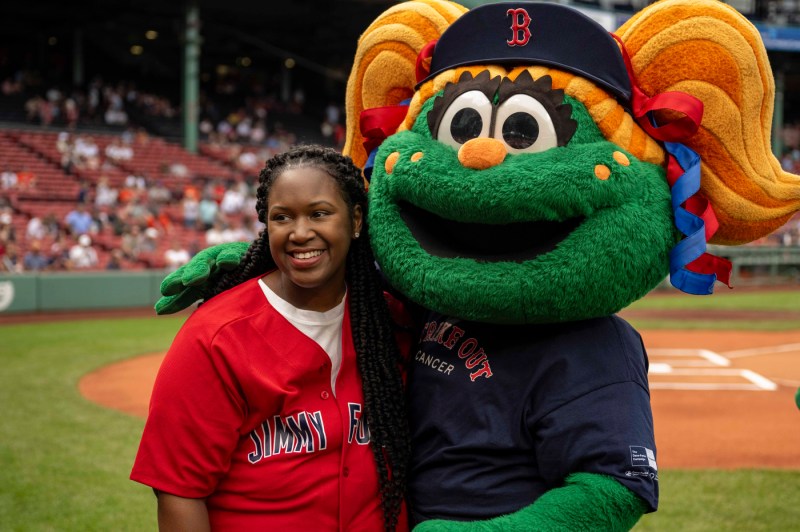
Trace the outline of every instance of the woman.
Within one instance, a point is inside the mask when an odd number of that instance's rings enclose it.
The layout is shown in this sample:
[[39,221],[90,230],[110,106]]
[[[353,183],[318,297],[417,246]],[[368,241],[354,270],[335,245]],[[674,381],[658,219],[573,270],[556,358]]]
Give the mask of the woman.
[[176,337],[158,374],[151,401],[150,412],[131,478],[153,487],[157,493],[160,530],[398,530],[408,528],[403,502],[409,446],[398,354],[393,328],[374,265],[365,225],[366,195],[360,171],[348,158],[330,149],[306,145],[271,158],[259,176],[257,213],[266,228],[250,247],[239,268],[227,274],[208,301],[191,316]]

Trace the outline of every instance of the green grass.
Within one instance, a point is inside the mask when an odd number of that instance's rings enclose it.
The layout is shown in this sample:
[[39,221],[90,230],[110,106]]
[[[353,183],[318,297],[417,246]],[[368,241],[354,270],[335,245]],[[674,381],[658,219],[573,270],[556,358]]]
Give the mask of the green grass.
[[167,348],[184,318],[153,318],[145,319],[101,320],[1,326],[0,331],[0,400],[4,419],[0,427],[0,527],[4,530],[103,531],[156,530],[155,501],[150,490],[127,479],[143,427],[143,420],[98,406],[82,398],[77,389],[77,381],[85,373],[114,361]]
[[[0,404],[4,413],[0,432],[0,530],[9,531],[151,531],[156,529],[155,499],[149,489],[128,479],[144,421],[91,403],[81,397],[76,384],[82,375],[109,363],[142,354],[165,350],[185,317],[150,318],[84,321],[0,326]],[[766,531],[795,529],[800,521],[800,472],[748,470],[730,471],[661,471],[661,503],[659,512],[645,516],[636,528],[642,531]]]
[[781,531],[798,530],[800,520],[800,471],[737,470],[733,471],[694,471],[659,471],[660,497],[659,509],[656,513],[645,515],[635,527],[635,532],[706,532],[736,532]]
[[681,293],[672,289],[655,291],[630,305],[627,309],[634,310],[692,310],[767,311],[787,311],[800,312],[800,288],[793,290],[766,290],[737,292],[718,285],[715,289],[715,293],[708,296],[693,296]]
[[667,319],[641,319],[622,316],[632,325],[639,330],[654,329],[697,330],[728,330],[769,331],[787,331],[800,329],[800,320],[777,320],[773,319],[751,320],[747,321],[739,320],[692,320],[694,321]]
[[[621,313],[634,327],[641,329],[691,329],[781,331],[800,329],[800,285],[794,289],[777,290],[737,291],[717,286],[713,295],[707,296],[691,296],[672,289],[656,290],[624,309]],[[692,319],[681,320],[675,313],[681,311],[695,313]],[[650,312],[668,312],[664,316],[636,315],[637,311]],[[742,317],[741,312],[756,313],[752,316]],[[708,314],[708,318],[703,318],[703,312]]]

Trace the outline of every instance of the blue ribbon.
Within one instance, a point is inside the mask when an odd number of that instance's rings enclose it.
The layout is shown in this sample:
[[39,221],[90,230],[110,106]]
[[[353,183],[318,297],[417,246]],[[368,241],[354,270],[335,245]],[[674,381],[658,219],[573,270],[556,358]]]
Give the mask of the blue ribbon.
[[698,154],[683,144],[666,142],[665,149],[677,160],[684,172],[672,186],[672,205],[676,226],[685,237],[670,251],[670,281],[673,286],[684,292],[695,295],[708,295],[713,293],[714,284],[717,279],[716,274],[706,274],[689,271],[685,266],[706,253],[705,223],[702,219],[686,210],[681,205],[700,190],[700,158]]

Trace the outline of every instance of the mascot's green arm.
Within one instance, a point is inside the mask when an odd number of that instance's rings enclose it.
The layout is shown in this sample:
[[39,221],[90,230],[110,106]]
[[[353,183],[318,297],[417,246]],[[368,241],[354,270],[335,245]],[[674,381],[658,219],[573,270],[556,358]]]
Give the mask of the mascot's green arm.
[[612,478],[602,475],[586,473],[576,473],[568,476],[563,487],[550,490],[529,506],[510,514],[487,520],[466,522],[435,520],[426,521],[415,527],[412,532],[524,532],[533,531],[540,532],[573,531],[577,530],[610,532],[630,530],[647,510],[646,503],[631,491]]
[[161,315],[174,313],[184,309],[199,300],[204,299],[207,288],[215,282],[221,272],[235,268],[239,264],[250,244],[245,242],[233,242],[210,247],[198,252],[189,262],[168,275],[162,282],[160,286],[161,298],[156,302],[155,307],[157,314]]

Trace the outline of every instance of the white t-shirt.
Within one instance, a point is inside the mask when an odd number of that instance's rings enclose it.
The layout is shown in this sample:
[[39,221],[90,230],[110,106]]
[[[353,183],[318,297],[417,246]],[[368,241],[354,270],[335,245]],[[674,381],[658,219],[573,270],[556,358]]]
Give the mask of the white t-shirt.
[[341,366],[342,352],[342,329],[345,307],[346,295],[338,305],[327,311],[322,312],[300,309],[285,301],[267,286],[263,279],[259,279],[259,284],[267,299],[272,306],[293,325],[304,334],[316,342],[326,353],[330,358],[332,364],[331,379],[331,388],[335,395],[335,381]]

